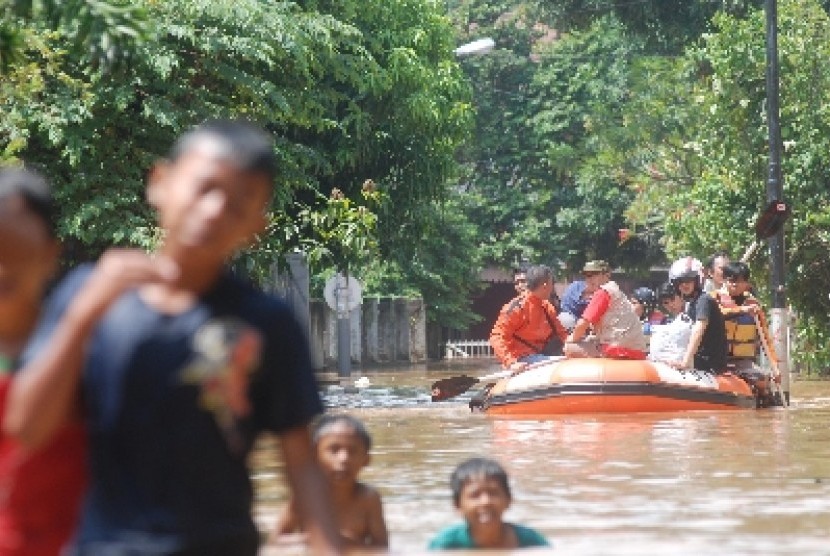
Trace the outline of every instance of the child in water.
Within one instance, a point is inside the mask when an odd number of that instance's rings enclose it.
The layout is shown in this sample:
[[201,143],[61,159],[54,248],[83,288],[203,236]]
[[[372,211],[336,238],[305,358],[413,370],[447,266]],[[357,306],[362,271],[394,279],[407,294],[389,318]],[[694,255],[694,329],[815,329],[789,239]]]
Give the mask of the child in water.
[[[312,438],[319,464],[328,483],[336,520],[344,546],[356,548],[388,548],[388,538],[380,494],[374,488],[357,480],[360,471],[370,463],[371,437],[363,423],[354,417],[343,414],[323,415],[313,426]],[[276,542],[291,541],[290,535],[301,532],[303,528],[296,510],[296,500],[292,498],[278,521],[274,531]]]
[[460,549],[509,549],[550,545],[543,535],[530,528],[502,521],[502,515],[510,506],[512,498],[507,475],[503,468],[495,461],[484,458],[472,458],[463,462],[453,471],[450,481],[454,505],[465,519],[464,523],[450,526],[439,532],[427,547],[431,550]]

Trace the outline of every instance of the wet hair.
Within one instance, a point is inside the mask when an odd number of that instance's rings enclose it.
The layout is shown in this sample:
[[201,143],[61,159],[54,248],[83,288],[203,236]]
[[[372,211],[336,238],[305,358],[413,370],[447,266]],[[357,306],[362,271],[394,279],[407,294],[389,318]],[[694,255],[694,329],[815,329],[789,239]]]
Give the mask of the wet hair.
[[32,170],[6,167],[8,168],[0,168],[0,201],[15,196],[20,196],[23,200],[25,207],[42,221],[48,233],[52,237],[56,237],[55,214],[55,208],[50,189],[44,177],[40,174]]
[[316,446],[322,438],[322,437],[329,433],[330,429],[339,424],[344,424],[351,428],[356,436],[362,441],[368,453],[371,449],[372,445],[372,438],[364,424],[359,419],[347,414],[325,414],[315,421],[312,431],[312,441]]
[[743,279],[749,281],[750,279],[750,269],[748,265],[741,261],[734,261],[736,262],[731,262],[724,266],[723,273],[725,278],[734,278]]
[[175,162],[184,154],[196,147],[208,142],[216,151],[219,156],[229,161],[241,171],[266,175],[270,183],[274,181],[277,173],[277,161],[274,151],[274,145],[272,137],[260,128],[248,122],[237,120],[212,120],[204,123],[181,136],[174,145],[169,156],[170,160]]
[[708,258],[705,264],[705,268],[711,271],[714,270],[715,262],[719,258],[723,258],[728,261],[730,258],[730,254],[723,250],[714,253]]
[[657,289],[657,300],[662,301],[668,299],[672,299],[680,294],[676,286],[673,282],[669,281],[661,284]]
[[450,485],[454,504],[458,506],[463,488],[468,483],[472,480],[478,478],[484,478],[496,480],[504,490],[508,497],[512,499],[507,473],[499,463],[494,460],[486,458],[477,457],[466,460],[457,466],[450,476]]
[[526,279],[527,289],[530,291],[534,290],[547,281],[553,281],[553,273],[550,267],[543,265],[535,265],[529,267],[526,272]]

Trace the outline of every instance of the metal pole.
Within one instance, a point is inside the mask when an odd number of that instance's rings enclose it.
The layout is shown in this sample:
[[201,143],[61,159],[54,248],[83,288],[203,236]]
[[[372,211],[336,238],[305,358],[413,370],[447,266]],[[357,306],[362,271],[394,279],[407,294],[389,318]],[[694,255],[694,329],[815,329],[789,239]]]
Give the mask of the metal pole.
[[345,378],[349,378],[351,371],[351,348],[349,298],[348,279],[346,274],[338,274],[338,284],[335,292],[337,311],[337,348],[338,370],[338,377]]
[[[783,200],[783,185],[781,164],[782,146],[779,116],[779,68],[778,53],[777,0],[765,0],[766,18],[766,57],[767,63],[766,82],[769,155],[769,171],[766,192],[768,202]],[[778,363],[781,371],[782,389],[786,398],[785,403],[789,404],[790,386],[788,346],[787,341],[789,320],[786,300],[784,227],[780,231],[770,238],[771,290],[772,299],[771,326],[770,330],[775,350],[779,359]]]

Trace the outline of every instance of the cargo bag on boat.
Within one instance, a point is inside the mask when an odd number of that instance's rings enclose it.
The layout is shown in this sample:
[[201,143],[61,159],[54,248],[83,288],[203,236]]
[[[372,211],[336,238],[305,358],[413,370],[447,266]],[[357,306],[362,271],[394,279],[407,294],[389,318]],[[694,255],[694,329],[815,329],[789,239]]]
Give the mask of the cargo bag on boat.
[[678,361],[682,359],[684,355],[691,336],[692,326],[692,320],[686,315],[681,313],[670,323],[663,325],[652,325],[651,329],[650,348],[648,359],[655,361]]

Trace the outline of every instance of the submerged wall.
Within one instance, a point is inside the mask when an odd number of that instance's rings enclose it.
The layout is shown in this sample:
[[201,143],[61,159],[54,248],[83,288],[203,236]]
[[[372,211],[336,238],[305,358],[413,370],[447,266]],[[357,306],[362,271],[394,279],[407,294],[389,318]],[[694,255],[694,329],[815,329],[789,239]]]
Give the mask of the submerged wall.
[[[426,360],[426,318],[422,298],[364,298],[363,304],[350,312],[351,361],[356,365],[407,362],[422,362]],[[317,369],[337,365],[337,317],[335,312],[329,308],[323,300],[310,300],[310,339],[313,366]]]
[[[422,298],[378,298],[364,297],[362,305],[350,312],[351,345],[350,352],[352,363],[359,365],[407,362],[413,363],[426,361],[427,355],[426,330],[426,315]],[[309,275],[304,256],[298,252],[286,256],[286,268],[281,269],[274,265],[270,290],[281,296],[288,302],[309,339],[313,368],[318,369],[337,365],[337,315],[323,300],[309,299]]]

